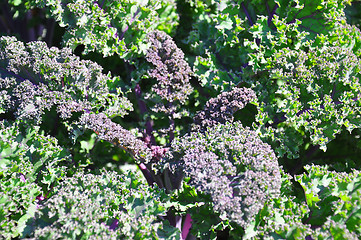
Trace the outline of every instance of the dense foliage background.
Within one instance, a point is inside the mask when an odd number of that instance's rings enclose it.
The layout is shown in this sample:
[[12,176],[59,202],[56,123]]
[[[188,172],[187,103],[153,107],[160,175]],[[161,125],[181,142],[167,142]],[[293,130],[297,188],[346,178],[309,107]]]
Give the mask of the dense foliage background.
[[361,3],[347,0],[178,0],[159,1],[155,0],[2,0],[0,7],[0,239],[361,239],[361,37]]

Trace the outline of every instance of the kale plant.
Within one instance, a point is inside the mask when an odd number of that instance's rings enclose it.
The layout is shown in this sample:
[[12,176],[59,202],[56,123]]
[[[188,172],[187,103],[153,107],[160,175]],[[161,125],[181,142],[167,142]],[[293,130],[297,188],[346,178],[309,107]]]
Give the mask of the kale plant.
[[145,181],[139,174],[135,174],[131,172],[120,175],[115,172],[106,172],[102,171],[100,175],[78,172],[74,176],[67,178],[52,191],[53,196],[46,201],[44,203],[37,215],[29,226],[35,229],[32,237],[35,239],[57,239],[61,238],[70,239],[147,239],[168,237],[166,239],[179,239],[178,229],[170,227],[167,221],[162,222],[167,210],[167,199],[164,192],[158,189],[147,186]]
[[39,127],[31,127],[25,128],[18,120],[12,124],[4,120],[0,122],[0,147],[1,151],[0,160],[0,191],[1,195],[0,202],[0,231],[3,238],[8,239],[22,235],[22,233],[27,226],[27,221],[33,217],[42,199],[51,192],[51,190],[66,173],[66,164],[62,164],[70,161],[70,154],[66,150],[59,146],[56,139],[50,136],[46,136],[39,131]]
[[283,239],[361,239],[360,204],[361,104],[360,99],[361,41],[359,4],[350,0],[329,1],[317,0],[208,0],[165,1],[149,0],[9,0],[0,2],[0,239]]
[[[189,185],[194,187],[199,192],[207,194],[211,197],[213,210],[217,213],[219,219],[225,220],[237,223],[240,227],[246,227],[253,221],[256,214],[263,206],[267,200],[278,196],[281,186],[281,182],[280,171],[276,156],[270,146],[262,142],[256,132],[242,126],[238,121],[234,123],[216,124],[212,127],[207,128],[204,133],[200,132],[195,132],[176,140],[172,144],[172,148],[167,155],[171,163],[169,167],[171,171],[182,171],[186,178],[190,178]],[[198,215],[194,225],[206,223],[207,216]]]

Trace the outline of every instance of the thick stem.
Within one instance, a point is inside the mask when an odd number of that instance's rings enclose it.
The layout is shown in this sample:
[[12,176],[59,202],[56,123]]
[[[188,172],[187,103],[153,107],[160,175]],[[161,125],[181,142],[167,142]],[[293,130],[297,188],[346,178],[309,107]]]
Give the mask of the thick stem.
[[292,20],[292,21],[286,23],[288,24],[295,23],[298,15],[300,13],[302,9],[300,9],[296,14]]
[[[143,115],[147,112],[147,108],[145,103],[141,98],[142,92],[139,84],[137,84],[134,90],[135,91],[135,95],[137,100],[141,115]],[[152,122],[149,120],[147,120],[146,123],[146,135],[150,137],[150,141],[151,145],[156,145],[155,138],[153,134],[153,129]],[[146,136],[143,137],[146,138]]]
[[191,214],[187,214],[185,218],[182,230],[182,239],[186,239],[189,233],[190,229],[192,226],[192,219],[190,215]]
[[152,186],[154,183],[155,182],[153,177],[151,173],[143,163],[141,163],[138,165],[143,174],[146,179],[148,183],[148,185]]

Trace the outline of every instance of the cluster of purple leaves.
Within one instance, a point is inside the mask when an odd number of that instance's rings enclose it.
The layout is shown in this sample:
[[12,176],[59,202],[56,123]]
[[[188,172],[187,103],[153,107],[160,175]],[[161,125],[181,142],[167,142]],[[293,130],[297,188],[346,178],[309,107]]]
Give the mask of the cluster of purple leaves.
[[256,132],[242,126],[239,122],[214,125],[206,129],[205,133],[197,132],[193,132],[181,138],[175,139],[172,144],[172,151],[168,152],[167,156],[170,163],[169,167],[173,172],[182,170],[185,175],[191,179],[189,184],[198,190],[211,196],[214,205],[214,209],[219,215],[239,224],[240,226],[245,227],[251,222],[267,200],[278,195],[281,186],[280,169],[275,154],[269,145],[262,142]]
[[[155,144],[154,132],[157,131],[157,135],[161,138],[169,138],[169,143],[173,140],[176,130],[175,123],[175,119],[179,119],[189,114],[184,107],[193,89],[190,83],[190,79],[192,72],[190,67],[184,58],[184,53],[177,46],[171,37],[164,32],[156,30],[147,34],[146,40],[148,47],[145,55],[147,70],[142,69],[140,72],[136,73],[141,80],[136,86],[134,90],[136,95],[141,113],[146,116],[147,120],[146,127],[147,136],[150,140],[151,144]],[[163,119],[167,122],[165,126],[153,126],[158,124],[150,123],[150,119]],[[141,86],[153,84],[149,92]]]
[[177,46],[170,36],[163,32],[157,30],[148,34],[147,40],[150,45],[146,55],[146,60],[154,65],[155,68],[149,71],[149,76],[156,79],[157,83],[152,88],[152,92],[153,96],[158,96],[169,104],[166,106],[158,106],[152,110],[170,113],[176,111],[175,106],[171,105],[176,102],[184,104],[192,90],[193,90],[189,82],[192,72],[188,64],[184,59],[184,53]]

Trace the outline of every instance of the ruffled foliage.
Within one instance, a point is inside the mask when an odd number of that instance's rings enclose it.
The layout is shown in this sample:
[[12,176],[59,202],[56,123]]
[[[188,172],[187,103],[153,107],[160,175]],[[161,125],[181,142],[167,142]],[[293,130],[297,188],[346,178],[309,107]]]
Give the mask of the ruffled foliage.
[[0,109],[0,113],[9,112],[14,112],[15,117],[24,120],[33,120],[39,125],[46,110],[48,111],[54,106],[61,119],[66,119],[70,118],[74,112],[97,112],[103,108],[106,115],[110,117],[119,116],[124,116],[132,107],[130,102],[122,96],[122,92],[120,87],[114,87],[114,83],[120,80],[104,74],[103,75],[101,66],[90,61],[82,60],[78,57],[72,54],[70,49],[66,48],[61,50],[54,47],[48,48],[44,42],[32,42],[24,44],[13,37],[1,37],[0,42],[0,47],[1,51],[0,56],[0,84],[2,95]]
[[360,108],[358,93],[359,78],[360,32],[357,28],[348,25],[343,11],[348,1],[306,1],[212,1],[205,3],[201,1],[190,1],[195,23],[187,40],[196,56],[194,73],[200,78],[203,86],[216,88],[227,89],[234,85],[247,83],[256,93],[259,101],[259,112],[255,120],[261,125],[257,127],[264,137],[275,149],[278,156],[298,157],[299,147],[310,138],[310,143],[326,151],[327,145],[344,128],[350,131],[354,128],[359,128],[360,120],[357,116]]
[[184,1],[132,0],[10,0],[0,2],[0,141],[0,238],[61,239],[351,239],[361,239],[360,198],[361,110],[360,93],[361,39],[359,15],[360,4],[345,0],[336,1],[310,0],[188,0]]
[[292,184],[289,177],[284,175],[280,198],[269,201],[259,213],[253,227],[248,229],[249,238],[257,239],[262,238],[284,238],[303,239],[307,238],[312,239],[329,239],[330,237],[334,239],[359,239],[361,222],[359,217],[360,213],[360,202],[361,173],[356,170],[350,173],[330,171],[325,166],[307,165],[304,169],[308,172],[293,177],[303,188],[305,196],[305,201],[301,201],[290,191]]
[[125,0],[108,0],[100,1],[86,0],[76,1],[54,0],[50,1],[36,0],[23,1],[27,8],[46,8],[49,15],[55,19],[61,27],[67,27],[67,31],[63,38],[65,45],[73,49],[80,45],[85,45],[84,53],[91,51],[97,51],[101,53],[105,56],[116,54],[125,59],[132,59],[138,54],[143,54],[146,48],[145,37],[147,33],[155,29],[159,29],[168,33],[172,32],[177,24],[178,15],[175,13],[176,7],[174,0],[160,1],[155,0],[147,1]]
[[[67,48],[60,50],[54,47],[48,48],[44,42],[31,42],[25,45],[13,37],[1,37],[0,43],[1,52],[0,57],[0,87],[2,95],[0,102],[0,113],[10,114],[20,120],[26,121],[30,124],[41,124],[44,119],[55,117],[51,113],[52,108],[56,109],[57,114],[70,133],[70,137],[74,142],[83,132],[84,126],[72,122],[74,113],[81,114],[97,113],[101,111],[105,118],[118,116],[123,117],[128,111],[133,109],[129,100],[123,96],[122,89],[116,85],[120,78],[102,74],[102,67],[88,60],[81,60]],[[128,132],[126,136],[122,134],[117,136],[120,141],[121,147],[128,150],[129,146],[127,138],[136,138],[132,133]],[[142,159],[146,158],[147,153],[143,153],[135,159]],[[131,153],[139,151],[135,149],[129,149]],[[107,119],[106,123],[110,124],[111,119]],[[105,139],[113,143],[114,139]]]
[[70,154],[64,149],[59,146],[56,139],[52,137],[43,135],[39,130],[39,127],[25,128],[18,122],[11,124],[2,120],[0,123],[0,230],[2,238],[9,239],[21,236],[27,225],[27,220],[33,218],[41,199],[48,194],[52,187],[58,184],[58,181],[66,175],[66,169],[64,163],[69,163],[70,159]]
[[259,138],[256,133],[247,128],[243,128],[240,123],[236,122],[233,124],[219,124],[209,128],[203,133],[199,133],[195,132],[175,140],[172,144],[172,149],[168,152],[168,156],[170,163],[170,170],[174,171],[178,171],[182,170],[185,176],[190,178],[189,185],[194,186],[196,190],[209,195],[213,202],[213,210],[218,213],[221,219],[235,222],[241,226],[246,227],[253,221],[256,214],[263,206],[266,201],[278,195],[281,185],[280,171],[276,157],[269,145],[262,142]]
[[167,105],[162,104],[157,106],[152,111],[163,111],[167,113],[175,112],[176,108],[175,104],[184,104],[192,90],[193,90],[189,82],[190,76],[192,73],[188,64],[184,59],[184,53],[180,50],[172,39],[166,34],[160,31],[154,31],[148,34],[147,39],[150,45],[147,51],[146,58],[148,62],[152,63],[154,69],[149,70],[149,76],[157,80],[156,84],[152,88],[152,96],[148,96],[147,99],[156,97],[160,97]]
[[[151,118],[161,121],[161,119],[165,119],[166,123],[166,127],[159,126],[161,127],[154,126],[164,139],[168,135],[170,135],[170,142],[174,138],[174,134],[176,126],[174,121],[188,115],[188,111],[184,107],[185,104],[193,90],[193,88],[190,83],[190,79],[192,72],[190,67],[184,58],[184,54],[181,49],[178,48],[174,41],[170,36],[163,32],[156,30],[149,33],[146,39],[149,46],[147,50],[145,58],[150,65],[150,69],[146,72],[145,76],[141,76],[141,83],[151,85],[151,88],[149,92],[145,92],[144,99],[147,103],[150,113],[146,114]],[[139,98],[141,96],[141,90],[144,90],[138,86],[135,91]],[[156,82],[153,84],[149,84],[154,81]]]
[[62,183],[53,189],[52,196],[43,203],[33,222],[28,225],[34,228],[31,238],[38,239],[117,239],[159,239],[165,237],[168,239],[180,239],[178,230],[161,221],[166,214],[167,209],[166,205],[167,199],[165,193],[158,189],[146,186],[145,182],[140,175],[129,172],[121,176],[115,172],[103,172],[99,175],[79,172],[73,176],[65,179]]

